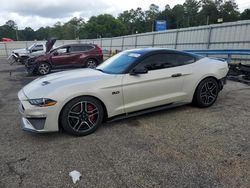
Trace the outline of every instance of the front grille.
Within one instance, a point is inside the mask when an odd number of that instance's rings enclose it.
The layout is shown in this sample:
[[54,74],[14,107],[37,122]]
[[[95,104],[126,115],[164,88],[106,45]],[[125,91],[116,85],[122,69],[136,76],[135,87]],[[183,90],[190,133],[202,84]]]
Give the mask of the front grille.
[[27,118],[27,119],[32,125],[36,130],[40,130],[44,129],[44,125],[45,125],[46,118]]

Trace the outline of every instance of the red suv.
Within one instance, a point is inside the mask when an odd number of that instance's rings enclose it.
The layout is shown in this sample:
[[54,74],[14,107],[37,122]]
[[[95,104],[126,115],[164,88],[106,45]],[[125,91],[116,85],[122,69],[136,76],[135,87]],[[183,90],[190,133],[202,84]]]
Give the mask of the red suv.
[[25,64],[28,73],[31,74],[47,75],[52,69],[63,69],[79,67],[83,67],[94,68],[98,65],[103,61],[103,56],[102,49],[97,46],[98,45],[92,44],[71,44],[69,45],[64,45],[60,47],[54,49],[48,52],[44,55],[39,56],[34,58],[30,58]]

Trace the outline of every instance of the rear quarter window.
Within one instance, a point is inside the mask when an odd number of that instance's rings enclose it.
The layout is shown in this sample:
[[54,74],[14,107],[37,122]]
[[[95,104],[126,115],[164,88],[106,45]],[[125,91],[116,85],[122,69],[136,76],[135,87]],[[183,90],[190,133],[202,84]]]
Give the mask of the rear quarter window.
[[179,64],[180,63],[182,65],[190,64],[195,62],[196,60],[196,58],[190,55],[184,54],[176,54],[176,58]]

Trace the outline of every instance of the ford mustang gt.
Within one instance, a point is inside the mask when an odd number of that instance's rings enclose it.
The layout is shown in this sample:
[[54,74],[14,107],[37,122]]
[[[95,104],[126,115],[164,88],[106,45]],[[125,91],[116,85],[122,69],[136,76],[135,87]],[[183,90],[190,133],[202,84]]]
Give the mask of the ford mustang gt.
[[170,108],[189,103],[193,103],[200,107],[209,107],[216,101],[219,91],[222,90],[228,70],[228,66],[225,61],[213,59],[181,51],[159,48],[147,48],[143,49],[136,49],[124,51],[110,58],[100,65],[95,69],[86,69],[66,71],[53,74],[38,78],[27,85],[18,93],[20,104],[19,109],[22,115],[21,127],[25,130],[42,133],[45,132],[57,131],[61,128],[71,134],[78,135],[86,135],[92,133],[105,121],[115,120],[149,112]]

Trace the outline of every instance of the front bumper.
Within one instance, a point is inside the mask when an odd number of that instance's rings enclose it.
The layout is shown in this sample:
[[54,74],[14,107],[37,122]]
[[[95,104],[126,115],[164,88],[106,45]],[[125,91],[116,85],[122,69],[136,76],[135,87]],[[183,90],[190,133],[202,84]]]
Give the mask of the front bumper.
[[19,112],[20,112],[22,116],[21,121],[21,128],[26,131],[39,133],[50,132],[54,132],[59,130],[58,127],[58,115],[56,114],[57,110],[52,108],[54,107],[39,107],[31,105],[28,101],[28,99],[25,95],[22,89],[18,94],[18,97],[20,101],[19,108]]
[[45,131],[41,131],[45,128],[44,127],[46,119],[42,118],[43,119],[39,118],[34,118],[32,119],[37,119],[36,123],[30,121],[28,118],[22,117],[21,120],[21,128],[26,131],[40,133]]
[[7,61],[8,62],[11,64],[16,63],[14,62],[18,62],[19,56],[17,54],[13,53],[12,52],[10,56],[9,54],[9,58],[8,56]]

